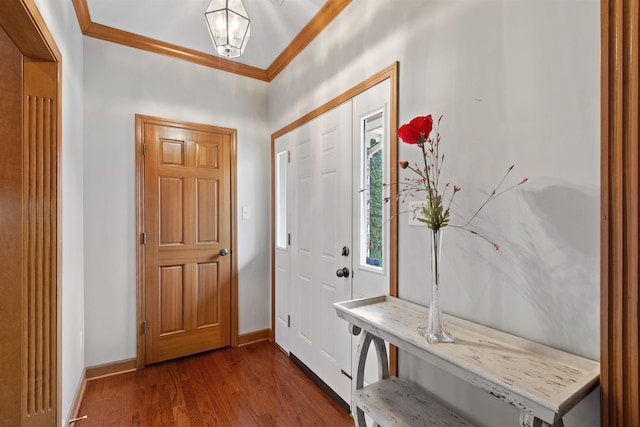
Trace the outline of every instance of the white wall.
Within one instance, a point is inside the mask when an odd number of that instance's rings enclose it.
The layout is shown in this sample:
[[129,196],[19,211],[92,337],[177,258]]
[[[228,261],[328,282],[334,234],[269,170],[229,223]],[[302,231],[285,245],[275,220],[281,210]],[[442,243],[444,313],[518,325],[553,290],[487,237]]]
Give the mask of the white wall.
[[[508,166],[515,163],[514,182],[528,176],[526,185],[489,205],[475,221],[476,227],[502,245],[499,252],[478,238],[456,230],[445,230],[442,305],[444,311],[594,359],[599,359],[599,106],[600,28],[598,0],[485,0],[481,1],[447,0],[354,0],[335,21],[269,85],[269,130],[275,131],[392,63],[400,60],[399,119],[404,124],[417,115],[444,115],[441,131],[443,137],[442,150],[448,155],[442,177],[462,187],[453,210],[463,217],[472,212],[497,183]],[[434,390],[428,384],[437,384],[439,397],[455,404],[480,426],[512,425],[517,422],[517,411],[401,353],[400,374]],[[400,219],[400,297],[424,304],[429,303],[429,283],[427,231],[407,226],[407,219]],[[567,427],[599,425],[599,396],[595,391],[564,419]],[[400,159],[416,160],[416,148],[400,146]]]
[[82,130],[83,113],[82,108],[82,36],[71,2],[64,0],[35,0],[37,5],[62,55],[62,146],[61,150],[62,218],[62,283],[61,287],[62,299],[62,380],[61,413],[62,425],[66,425],[66,420],[74,397],[80,385],[84,365],[84,295],[83,284],[84,280],[83,265],[83,183],[82,176],[83,170],[82,155],[83,151]]
[[[219,71],[178,60],[90,38],[84,38],[84,177],[85,255],[86,367],[136,357],[136,295],[135,174],[135,114],[140,114],[214,125],[237,129],[238,165],[237,175],[238,231],[239,333],[270,328],[270,262],[269,258],[270,138],[267,126],[267,83]],[[242,207],[250,207],[251,219],[241,220]]]

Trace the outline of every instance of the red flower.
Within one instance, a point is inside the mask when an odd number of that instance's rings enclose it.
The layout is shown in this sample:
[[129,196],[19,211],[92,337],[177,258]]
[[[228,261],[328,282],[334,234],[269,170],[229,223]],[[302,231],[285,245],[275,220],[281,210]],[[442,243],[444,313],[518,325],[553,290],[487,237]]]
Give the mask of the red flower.
[[409,165],[409,162],[407,161],[399,161],[399,165],[402,169],[406,169]]
[[418,116],[411,120],[410,123],[402,125],[398,130],[398,137],[404,142],[410,144],[416,144],[422,142],[428,138],[433,128],[433,122],[431,114],[426,116]]

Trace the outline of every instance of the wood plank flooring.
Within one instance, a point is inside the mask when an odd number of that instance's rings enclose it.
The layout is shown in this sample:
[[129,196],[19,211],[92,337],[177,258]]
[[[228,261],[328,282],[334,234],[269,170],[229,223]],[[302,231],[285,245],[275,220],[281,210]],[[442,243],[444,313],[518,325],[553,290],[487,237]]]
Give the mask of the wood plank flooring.
[[262,426],[354,426],[353,420],[331,400],[310,380],[272,343],[262,342],[242,347],[217,350],[150,366],[140,371],[99,378],[88,381],[78,416],[88,415],[87,419],[76,422],[73,427],[128,426],[174,426],[178,427],[203,426],[247,427]]

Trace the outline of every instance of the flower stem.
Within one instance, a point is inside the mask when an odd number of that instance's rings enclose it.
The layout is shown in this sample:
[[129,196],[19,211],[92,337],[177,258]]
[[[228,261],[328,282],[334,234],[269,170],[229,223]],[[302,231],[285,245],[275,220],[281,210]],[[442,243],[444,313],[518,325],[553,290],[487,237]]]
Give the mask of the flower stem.
[[467,222],[459,227],[462,228],[468,226],[485,206],[491,201],[508,191],[524,183],[526,181],[521,181],[521,182],[513,185],[506,189],[499,192],[498,191],[502,185],[513,168],[513,166],[510,166],[507,171],[501,180],[498,185],[487,198],[474,213]]

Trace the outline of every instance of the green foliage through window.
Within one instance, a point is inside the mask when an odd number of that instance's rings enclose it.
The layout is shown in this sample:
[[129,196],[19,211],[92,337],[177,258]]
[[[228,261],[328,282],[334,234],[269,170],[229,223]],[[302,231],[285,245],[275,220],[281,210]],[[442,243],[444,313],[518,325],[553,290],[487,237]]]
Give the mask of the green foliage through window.
[[383,161],[382,150],[378,150],[368,157],[369,163],[369,183],[370,187],[368,209],[369,207],[368,249],[367,264],[378,266],[382,266],[383,244]]

